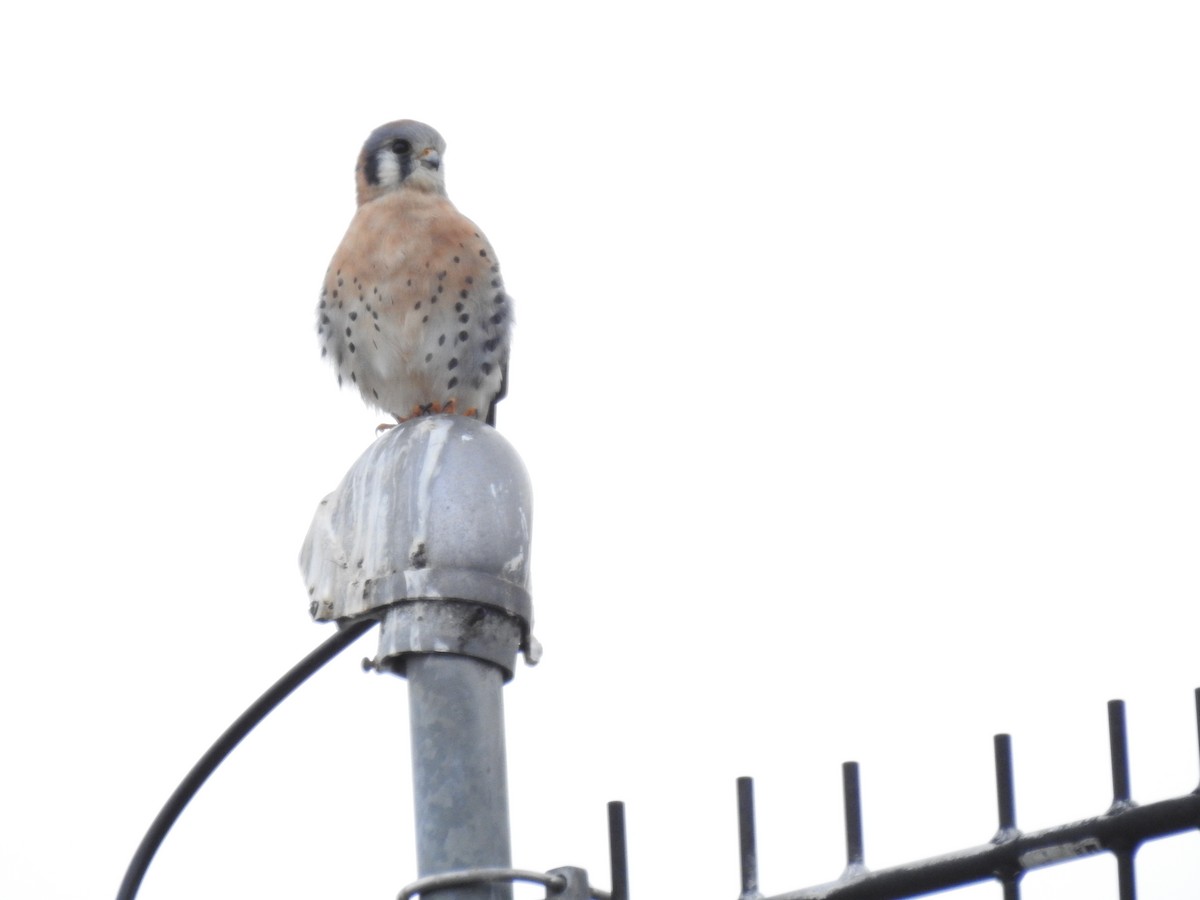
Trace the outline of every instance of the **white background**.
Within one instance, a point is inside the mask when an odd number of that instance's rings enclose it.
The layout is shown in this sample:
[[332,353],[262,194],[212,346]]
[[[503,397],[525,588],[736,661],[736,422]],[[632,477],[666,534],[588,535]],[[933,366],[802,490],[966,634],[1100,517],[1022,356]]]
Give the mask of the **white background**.
[[[735,776],[757,776],[763,889],[772,894],[834,878],[843,867],[839,763],[862,762],[868,864],[884,866],[987,841],[995,830],[991,734],[1014,733],[1019,824],[1029,830],[1101,813],[1110,802],[1105,701],[1129,701],[1134,797],[1147,802],[1194,788],[1200,516],[1200,271],[1200,14],[1193,3],[533,3],[143,4],[119,1],[14,7],[0,25],[3,126],[5,597],[0,895],[55,900],[111,897],[146,825],[197,756],[256,695],[330,632],[311,623],[295,559],[313,510],[371,439],[378,422],[318,359],[313,312],[323,271],[353,212],[353,164],[363,138],[385,120],[418,117],[445,134],[449,194],[491,237],[518,308],[510,391],[498,424],[526,461],[535,484],[535,603],[546,660],[506,689],[515,864],[533,869],[582,864],[606,887],[605,801],[627,801],[635,898],[736,896]],[[389,898],[414,875],[404,683],[358,671],[369,637],[303,688],[243,744],[181,818],[144,882],[143,900]],[[1200,887],[1200,841],[1192,833],[1143,850],[1141,898],[1193,898]],[[1111,857],[1033,873],[1025,898],[1117,897]]]

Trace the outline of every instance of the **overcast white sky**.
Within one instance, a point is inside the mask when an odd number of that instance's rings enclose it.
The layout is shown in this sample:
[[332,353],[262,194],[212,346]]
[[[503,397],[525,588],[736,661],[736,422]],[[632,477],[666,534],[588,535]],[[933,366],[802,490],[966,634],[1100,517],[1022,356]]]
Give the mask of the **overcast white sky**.
[[[518,3],[156,4],[115,2],[14,5],[0,21],[0,76],[6,84],[0,214],[6,251],[5,481],[8,635],[1,658],[5,761],[0,770],[0,896],[60,900],[111,897],[143,830],[188,767],[250,700],[330,632],[311,623],[296,558],[314,508],[371,440],[377,421],[319,360],[312,314],[324,269],[353,212],[353,160],[370,129],[396,117],[424,119],[446,136],[449,194],[491,237],[519,312],[509,394],[498,421],[533,475],[535,611],[546,659],[506,688],[515,865],[583,865],[606,887],[605,801],[627,801],[635,897],[733,898],[737,891],[734,777],[758,777],[763,890],[771,894],[834,878],[843,868],[839,763],[862,762],[868,863],[878,867],[986,841],[995,831],[991,734],[1014,733],[1019,825],[1030,830],[1103,812],[1110,798],[1104,702],[1129,701],[1134,797],[1148,802],[1197,785],[1194,711],[1200,588],[1200,266],[1200,10],[1192,3]],[[359,671],[370,636],[285,703],[218,772],[168,838],[141,891],[143,900],[258,898],[386,900],[415,876],[404,682]],[[1200,886],[1200,837],[1191,834],[1143,850],[1142,899],[1193,897]],[[1109,857],[1031,874],[1025,898],[1117,897]],[[961,895],[999,898],[993,885]]]

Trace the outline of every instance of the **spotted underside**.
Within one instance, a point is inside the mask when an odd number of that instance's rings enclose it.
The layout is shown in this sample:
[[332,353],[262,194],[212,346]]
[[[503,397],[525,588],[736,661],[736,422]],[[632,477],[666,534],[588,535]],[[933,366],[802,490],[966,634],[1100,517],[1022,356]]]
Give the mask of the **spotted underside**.
[[447,407],[485,419],[503,386],[512,315],[493,250],[474,224],[460,214],[444,195],[428,191],[398,189],[361,205],[327,272],[318,308],[318,331],[323,355],[335,366],[340,384],[355,384],[368,404],[401,419]]

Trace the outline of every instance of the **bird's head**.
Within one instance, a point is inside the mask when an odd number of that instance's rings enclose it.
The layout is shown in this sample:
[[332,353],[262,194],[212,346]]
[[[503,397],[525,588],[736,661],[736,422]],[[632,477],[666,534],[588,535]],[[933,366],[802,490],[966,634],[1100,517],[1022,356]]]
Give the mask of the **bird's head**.
[[430,126],[411,120],[401,120],[383,125],[373,131],[362,148],[356,169],[358,204],[362,205],[387,193],[402,189],[414,189],[445,195],[445,189],[442,168],[442,156],[445,150],[445,142],[439,133]]

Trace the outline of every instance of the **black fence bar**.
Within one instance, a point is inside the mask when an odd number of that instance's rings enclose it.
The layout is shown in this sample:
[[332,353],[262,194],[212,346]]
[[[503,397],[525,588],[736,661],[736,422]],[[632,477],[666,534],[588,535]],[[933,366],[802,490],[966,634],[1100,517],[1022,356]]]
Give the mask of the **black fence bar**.
[[869,873],[843,881],[776,895],[771,900],[896,900],[998,878],[1001,871],[1023,873],[1039,867],[1128,846],[1131,839],[1139,842],[1200,828],[1200,794],[1188,794],[1183,796],[1127,809],[1123,811],[1023,835],[1001,844],[990,844]]
[[1009,734],[999,734],[994,736],[994,746],[997,790],[998,818],[998,831],[993,841],[998,842],[1010,839],[1018,834],[1016,823],[1015,788],[1011,739]]
[[1132,804],[1127,734],[1124,703],[1120,700],[1111,700],[1108,705],[1110,748],[1113,790],[1113,799],[1110,812],[1116,812]]
[[739,833],[742,887],[739,900],[756,900],[763,896],[758,888],[758,873],[753,790],[753,780],[744,776],[737,778]]
[[847,858],[847,866],[842,878],[849,877],[865,870],[865,858],[859,770],[858,762],[845,762],[843,766],[843,789]]
[[1116,852],[1118,871],[1119,900],[1136,900],[1136,881],[1134,867],[1134,855],[1137,849],[1131,848]]
[[[901,900],[986,881],[1000,881],[1006,900],[1019,900],[1021,879],[1027,871],[1108,851],[1116,858],[1120,900],[1136,900],[1135,857],[1140,846],[1147,841],[1200,828],[1200,788],[1189,794],[1138,806],[1132,798],[1124,702],[1114,699],[1108,706],[1113,801],[1106,814],[1025,834],[1017,828],[1011,738],[1003,733],[994,737],[999,828],[991,843],[872,872],[864,864],[861,796],[857,763],[844,763],[843,772],[848,867],[837,881],[772,896],[769,900]],[[739,779],[739,806],[742,832],[743,900],[758,895],[757,861],[754,849],[753,807],[749,779]],[[1200,688],[1195,691],[1198,747],[1200,743]]]
[[629,891],[627,845],[624,805],[621,801],[612,801],[607,805],[609,830],[611,886],[611,900],[629,900]]
[[[994,735],[994,746],[998,815],[998,830],[992,841],[993,845],[1013,840],[1020,835],[1016,823],[1015,784],[1011,736],[1007,734]],[[1018,869],[997,870],[996,876],[1002,883],[1004,900],[1020,900],[1020,880],[1023,873]]]

